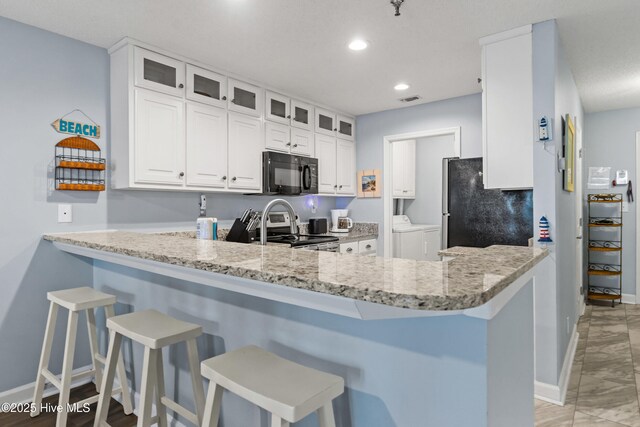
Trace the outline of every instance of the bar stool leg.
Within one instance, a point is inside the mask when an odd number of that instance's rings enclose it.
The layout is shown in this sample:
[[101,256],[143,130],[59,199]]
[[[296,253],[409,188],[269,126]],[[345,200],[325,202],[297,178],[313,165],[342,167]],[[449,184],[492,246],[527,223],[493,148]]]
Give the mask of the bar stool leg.
[[272,414],[272,418],[271,427],[289,427],[289,423],[278,416],[274,414]]
[[105,371],[103,376],[99,398],[95,416],[94,427],[101,427],[107,419],[111,397],[111,391],[113,388],[113,382],[115,374],[117,362],[122,340],[122,336],[114,331],[110,331],[109,344],[105,365]]
[[157,369],[157,357],[154,350],[148,347],[145,347],[141,384],[140,401],[140,405],[137,427],[149,427],[151,424],[151,411],[154,391],[156,383],[154,380]]
[[37,375],[33,401],[35,405],[35,411],[31,412],[30,416],[34,417],[40,414],[40,409],[45,383],[45,378],[42,374],[43,369],[47,369],[50,358],[58,310],[58,305],[52,302],[51,301],[47,321],[40,360]]
[[218,427],[221,405],[221,401],[223,392],[223,388],[212,381],[210,381],[208,391],[207,398],[205,406],[202,427]]
[[153,350],[156,352],[156,410],[158,418],[158,425],[161,427],[167,427],[167,420],[166,409],[164,405],[161,400],[165,395],[165,386],[164,379],[163,360],[162,349]]
[[[118,355],[117,370],[118,379],[120,384],[122,393],[121,394],[123,408],[126,415],[129,415],[133,413],[133,407],[131,394],[127,379],[123,357],[119,349],[116,355]],[[110,305],[105,307],[105,312],[106,318],[114,317],[115,313],[114,306]]]
[[196,412],[198,423],[202,423],[205,403],[204,389],[201,375],[199,358],[198,356],[197,343],[195,339],[190,339],[186,341],[188,358],[195,401]]
[[333,411],[333,407],[331,401],[319,409],[317,411],[317,415],[319,422],[320,427],[335,427],[335,420]]
[[62,427],[66,426],[67,418],[68,414],[67,409],[67,405],[69,402],[70,387],[73,368],[73,361],[75,349],[75,344],[77,332],[78,312],[73,311],[69,311],[67,331],[61,379],[61,386],[59,398],[59,404],[61,408],[57,415],[56,427]]
[[86,310],[87,324],[88,333],[91,353],[92,367],[95,372],[95,387],[97,392],[99,392],[102,378],[102,367],[95,357],[99,352],[98,345],[96,328],[95,311],[91,308]]

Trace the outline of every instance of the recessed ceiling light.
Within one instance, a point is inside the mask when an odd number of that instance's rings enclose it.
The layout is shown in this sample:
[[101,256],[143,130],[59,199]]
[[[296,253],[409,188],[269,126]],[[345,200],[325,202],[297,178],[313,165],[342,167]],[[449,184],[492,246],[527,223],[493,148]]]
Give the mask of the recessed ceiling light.
[[350,42],[348,46],[350,50],[358,51],[366,49],[368,46],[368,42],[364,40],[360,39],[356,39],[351,42]]
[[408,84],[404,83],[399,83],[395,85],[394,88],[397,91],[402,91],[406,90],[410,87]]

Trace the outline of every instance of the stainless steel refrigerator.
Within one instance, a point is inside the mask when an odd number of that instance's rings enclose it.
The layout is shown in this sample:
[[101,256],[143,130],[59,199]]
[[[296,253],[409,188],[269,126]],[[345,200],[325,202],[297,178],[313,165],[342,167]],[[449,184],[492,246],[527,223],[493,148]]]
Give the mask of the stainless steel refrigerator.
[[456,246],[483,247],[494,245],[510,245],[527,246],[529,240],[533,235],[533,190],[521,190],[505,191],[497,189],[484,189],[482,175],[482,158],[472,158],[470,159],[443,159],[443,220],[442,227],[443,247],[447,248]]

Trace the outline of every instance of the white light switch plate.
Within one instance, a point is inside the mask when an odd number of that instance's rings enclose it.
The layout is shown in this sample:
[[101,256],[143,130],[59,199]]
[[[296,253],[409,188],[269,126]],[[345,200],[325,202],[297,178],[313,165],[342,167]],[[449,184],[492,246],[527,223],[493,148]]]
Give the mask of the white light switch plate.
[[61,223],[71,223],[72,221],[72,205],[70,204],[59,204],[58,207],[58,222]]

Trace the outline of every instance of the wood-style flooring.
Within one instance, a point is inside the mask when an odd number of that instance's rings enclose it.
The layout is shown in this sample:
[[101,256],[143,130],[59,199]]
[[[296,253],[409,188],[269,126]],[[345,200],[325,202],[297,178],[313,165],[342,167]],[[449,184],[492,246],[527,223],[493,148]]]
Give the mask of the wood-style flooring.
[[[28,413],[0,413],[0,427],[21,427],[25,426],[44,427],[51,427],[55,426],[57,413],[53,412],[43,413],[32,419]],[[111,399],[108,417],[108,423],[114,427],[128,427],[135,426],[137,422],[137,417],[133,414],[125,416],[123,408],[116,400]],[[96,408],[97,404],[93,404],[90,411],[85,413],[77,412],[68,414],[67,427],[82,427],[93,426]],[[79,401],[96,394],[95,384],[90,383],[78,387],[71,390],[70,397],[70,402],[73,403]],[[43,399],[43,403],[49,403],[52,405],[57,405],[58,399],[58,393],[47,398]]]
[[640,305],[621,304],[612,309],[610,305],[602,306],[587,306],[584,314],[578,324],[579,339],[571,373],[565,406],[559,406],[536,400],[536,427],[640,427],[640,407],[639,403],[640,377]]

